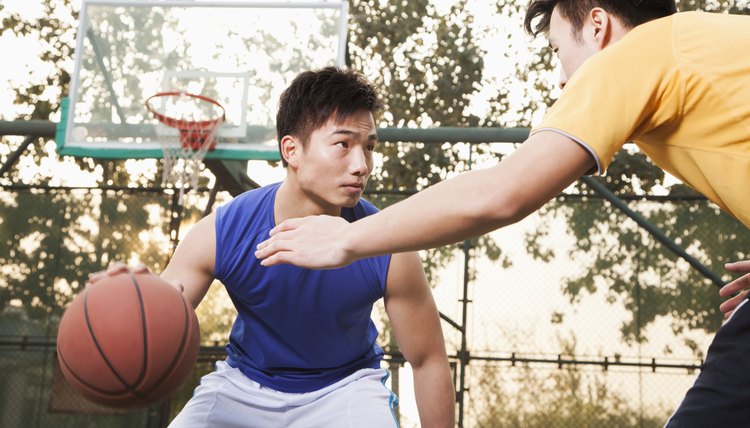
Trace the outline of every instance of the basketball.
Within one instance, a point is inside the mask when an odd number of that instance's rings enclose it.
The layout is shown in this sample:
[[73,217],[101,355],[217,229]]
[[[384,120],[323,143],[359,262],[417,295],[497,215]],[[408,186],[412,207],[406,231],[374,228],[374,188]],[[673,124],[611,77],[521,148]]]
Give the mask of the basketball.
[[69,383],[85,397],[97,403],[112,407],[127,408],[143,407],[166,399],[178,389],[190,374],[196,362],[200,343],[198,321],[190,303],[177,289],[154,274],[126,272],[106,277],[88,286],[73,299],[61,319],[57,339],[57,354],[62,372]]

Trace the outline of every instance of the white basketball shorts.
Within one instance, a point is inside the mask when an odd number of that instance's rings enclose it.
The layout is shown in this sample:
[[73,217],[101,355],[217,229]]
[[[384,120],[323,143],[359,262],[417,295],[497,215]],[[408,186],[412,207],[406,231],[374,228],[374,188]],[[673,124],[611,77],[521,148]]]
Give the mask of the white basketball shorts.
[[176,428],[236,427],[249,428],[284,427],[293,428],[371,428],[399,427],[393,412],[399,400],[384,384],[390,373],[384,369],[362,369],[332,385],[310,393],[285,393],[262,386],[246,377],[240,370],[229,366],[225,361],[216,363],[216,371],[203,376],[193,396],[168,427]]

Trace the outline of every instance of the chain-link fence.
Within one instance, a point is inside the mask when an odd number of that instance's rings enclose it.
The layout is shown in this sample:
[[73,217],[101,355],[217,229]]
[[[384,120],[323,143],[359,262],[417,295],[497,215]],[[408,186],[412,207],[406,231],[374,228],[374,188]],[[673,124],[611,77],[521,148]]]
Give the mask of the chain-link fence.
[[[714,331],[722,324],[717,288],[630,219],[593,193],[563,196],[519,224],[443,250],[423,253],[441,314],[457,392],[459,423],[466,427],[661,427],[693,380]],[[126,188],[66,188],[8,185],[0,189],[0,257],[2,273],[0,289],[0,427],[165,426],[189,398],[200,377],[212,369],[214,361],[222,358],[227,322],[209,318],[214,311],[200,312],[204,347],[194,375],[171,401],[133,412],[117,413],[88,403],[65,384],[57,366],[54,345],[57,323],[67,303],[83,285],[87,273],[102,269],[113,260],[143,261],[159,272],[171,255],[175,223],[170,221],[178,208],[171,194],[160,189]],[[721,274],[723,262],[747,256],[748,230],[704,200],[695,197],[670,200],[642,197],[629,203],[712,271]],[[393,373],[393,385],[402,399],[399,414],[403,427],[418,426],[410,371],[390,339],[389,327],[379,311],[374,317],[380,320],[383,344]],[[205,189],[192,196],[179,215],[183,218],[181,235],[201,217],[209,198]],[[227,202],[231,196],[220,191],[215,204]],[[376,201],[381,195],[372,192],[368,197]]]

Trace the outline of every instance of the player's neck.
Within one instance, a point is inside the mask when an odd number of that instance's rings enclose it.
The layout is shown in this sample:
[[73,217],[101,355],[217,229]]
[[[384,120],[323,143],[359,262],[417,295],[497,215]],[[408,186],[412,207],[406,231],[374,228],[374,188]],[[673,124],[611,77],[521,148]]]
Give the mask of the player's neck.
[[275,223],[278,224],[288,219],[323,214],[335,216],[339,216],[341,212],[341,207],[327,204],[323,200],[319,200],[299,186],[294,180],[287,177],[278,189],[274,204],[274,215]]

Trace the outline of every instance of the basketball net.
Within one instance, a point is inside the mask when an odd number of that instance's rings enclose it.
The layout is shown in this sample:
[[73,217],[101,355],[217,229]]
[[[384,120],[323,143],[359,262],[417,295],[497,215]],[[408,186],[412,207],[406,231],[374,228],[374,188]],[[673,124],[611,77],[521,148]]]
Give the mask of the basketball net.
[[[225,121],[224,108],[217,102],[207,97],[181,92],[163,92],[150,97],[146,102],[147,108],[162,125],[155,127],[163,152],[163,165],[162,186],[178,189],[178,205],[183,206],[183,197],[192,190],[197,188],[204,158],[209,151],[215,148],[217,127]],[[157,98],[162,101],[160,107],[156,107],[151,103]]]

